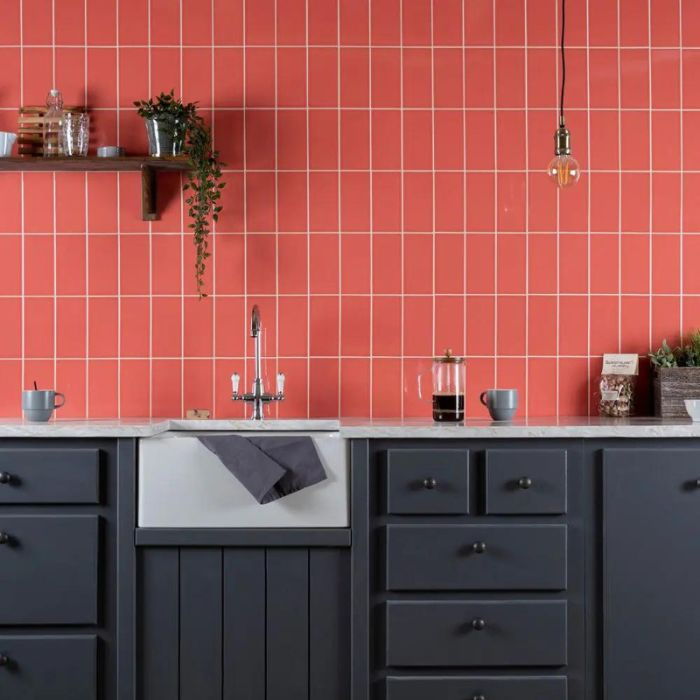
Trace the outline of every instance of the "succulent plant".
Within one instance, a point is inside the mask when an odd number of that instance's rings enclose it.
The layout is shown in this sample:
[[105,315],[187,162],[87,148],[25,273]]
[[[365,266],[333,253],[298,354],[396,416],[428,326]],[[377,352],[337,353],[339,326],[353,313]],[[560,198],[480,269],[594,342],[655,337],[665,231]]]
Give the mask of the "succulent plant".
[[649,354],[650,362],[656,367],[675,367],[679,366],[677,355],[668,344],[666,339],[664,339],[660,348],[655,352]]

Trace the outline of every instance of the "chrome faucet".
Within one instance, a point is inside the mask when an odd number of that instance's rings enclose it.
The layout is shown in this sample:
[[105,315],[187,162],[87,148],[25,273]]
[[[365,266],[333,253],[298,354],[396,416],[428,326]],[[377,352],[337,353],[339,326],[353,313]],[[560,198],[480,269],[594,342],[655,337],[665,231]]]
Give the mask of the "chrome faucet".
[[262,330],[259,307],[254,305],[252,311],[250,334],[254,341],[255,367],[255,376],[250,393],[239,393],[240,379],[240,373],[235,373],[231,375],[232,387],[232,401],[242,401],[252,404],[251,420],[264,420],[264,403],[284,400],[284,394],[285,375],[281,373],[277,374],[276,394],[265,393],[262,375],[261,343]]

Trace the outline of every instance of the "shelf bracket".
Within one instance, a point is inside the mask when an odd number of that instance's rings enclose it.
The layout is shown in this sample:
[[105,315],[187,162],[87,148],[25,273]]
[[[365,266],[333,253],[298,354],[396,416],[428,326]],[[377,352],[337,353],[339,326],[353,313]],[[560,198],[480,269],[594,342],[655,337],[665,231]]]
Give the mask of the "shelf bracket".
[[157,175],[154,168],[144,164],[141,169],[142,208],[142,220],[147,221],[153,221],[157,219]]

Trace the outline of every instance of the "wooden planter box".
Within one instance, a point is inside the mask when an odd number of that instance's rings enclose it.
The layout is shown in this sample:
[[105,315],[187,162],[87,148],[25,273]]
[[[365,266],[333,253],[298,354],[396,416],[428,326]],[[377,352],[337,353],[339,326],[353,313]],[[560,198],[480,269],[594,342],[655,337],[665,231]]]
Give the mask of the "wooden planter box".
[[654,368],[653,374],[654,415],[663,418],[689,418],[684,403],[684,399],[700,399],[700,367],[672,367],[668,368]]

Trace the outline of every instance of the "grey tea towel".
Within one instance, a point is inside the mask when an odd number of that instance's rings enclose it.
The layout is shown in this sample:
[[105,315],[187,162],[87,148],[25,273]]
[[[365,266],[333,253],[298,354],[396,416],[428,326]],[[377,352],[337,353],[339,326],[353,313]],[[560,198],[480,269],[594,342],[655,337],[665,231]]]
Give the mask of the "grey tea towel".
[[237,435],[219,435],[209,436],[198,436],[201,443],[217,456],[228,469],[260,504],[266,504],[327,479],[324,468],[311,438],[307,436],[258,436],[244,437]]

